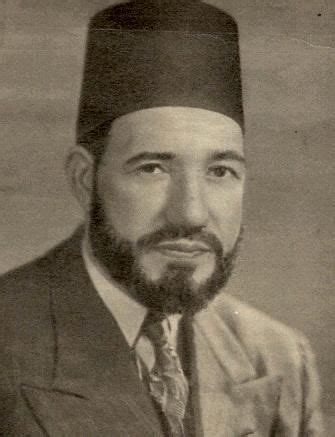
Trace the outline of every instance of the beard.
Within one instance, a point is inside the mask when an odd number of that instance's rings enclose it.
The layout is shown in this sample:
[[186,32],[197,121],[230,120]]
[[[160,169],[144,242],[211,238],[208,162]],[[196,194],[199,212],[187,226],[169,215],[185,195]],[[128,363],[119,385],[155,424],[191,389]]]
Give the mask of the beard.
[[[95,188],[93,193],[88,233],[93,255],[104,268],[110,277],[126,289],[129,294],[148,309],[166,314],[180,313],[192,315],[206,307],[226,284],[231,274],[241,238],[240,234],[232,250],[224,254],[224,249],[218,238],[213,234],[205,231],[198,227],[166,226],[159,230],[144,236],[135,243],[120,237],[113,225],[106,217],[103,202]],[[192,277],[196,267],[187,263],[173,262],[167,263],[165,269],[160,278],[154,281],[149,278],[140,263],[140,255],[151,250],[160,242],[176,240],[182,238],[204,242],[215,255],[214,267],[211,275],[201,283],[196,283]]]

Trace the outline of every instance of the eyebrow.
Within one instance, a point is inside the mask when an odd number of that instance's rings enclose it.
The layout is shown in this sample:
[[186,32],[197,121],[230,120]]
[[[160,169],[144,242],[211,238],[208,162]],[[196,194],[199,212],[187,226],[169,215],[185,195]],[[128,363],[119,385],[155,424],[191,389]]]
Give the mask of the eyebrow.
[[[157,152],[142,152],[128,159],[125,164],[128,165],[133,165],[141,161],[146,160],[157,160],[168,161],[176,158],[176,154],[167,152],[163,153]],[[215,151],[210,154],[209,160],[215,161],[216,160],[234,160],[245,164],[245,158],[239,153],[232,150],[226,150],[224,151]]]
[[244,164],[246,160],[245,159],[243,155],[235,151],[231,150],[228,150],[224,151],[214,151],[210,156],[210,160],[232,160],[240,162]]
[[131,165],[135,164],[140,161],[147,160],[161,160],[165,161],[174,159],[176,156],[175,154],[171,153],[148,152],[147,152],[142,152],[128,159],[125,164],[127,165]]

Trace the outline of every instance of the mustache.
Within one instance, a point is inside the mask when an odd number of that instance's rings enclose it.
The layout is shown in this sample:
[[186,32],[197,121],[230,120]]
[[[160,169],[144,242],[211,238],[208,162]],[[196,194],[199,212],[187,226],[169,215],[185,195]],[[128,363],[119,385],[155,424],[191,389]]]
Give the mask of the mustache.
[[190,241],[194,241],[201,242],[205,244],[217,254],[223,254],[223,246],[220,241],[213,233],[206,231],[201,227],[197,227],[177,226],[169,225],[154,232],[149,234],[147,234],[140,238],[136,244],[139,249],[150,249],[160,243],[164,241],[172,241],[182,239],[187,239]]

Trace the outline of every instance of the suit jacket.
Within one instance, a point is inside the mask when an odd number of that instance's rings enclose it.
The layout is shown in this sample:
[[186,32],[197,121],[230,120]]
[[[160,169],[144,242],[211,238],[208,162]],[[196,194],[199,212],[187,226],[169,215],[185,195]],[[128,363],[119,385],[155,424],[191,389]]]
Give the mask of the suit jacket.
[[[80,248],[80,232],[39,259],[3,276],[0,285],[0,436],[65,436],[162,437],[163,433],[159,417],[147,391],[139,378],[132,354],[117,324],[94,290],[83,264]],[[319,436],[323,434],[319,406],[318,379],[314,369],[313,358],[306,340],[299,334],[227,295],[223,294],[205,310],[196,315],[190,327],[193,349],[191,386],[194,399],[198,402],[199,409],[195,414],[196,428],[191,434],[197,437],[274,436],[290,437]]]

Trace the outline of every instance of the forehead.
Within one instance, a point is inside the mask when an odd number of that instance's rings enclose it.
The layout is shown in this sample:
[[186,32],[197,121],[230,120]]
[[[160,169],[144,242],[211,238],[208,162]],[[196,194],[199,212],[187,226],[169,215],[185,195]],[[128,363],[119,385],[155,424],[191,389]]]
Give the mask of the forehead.
[[176,153],[210,151],[214,149],[228,149],[243,153],[243,135],[240,127],[234,120],[220,113],[196,108],[182,107],[161,107],[136,111],[118,118],[113,123],[109,135],[107,153],[126,155],[142,151],[168,151]]

